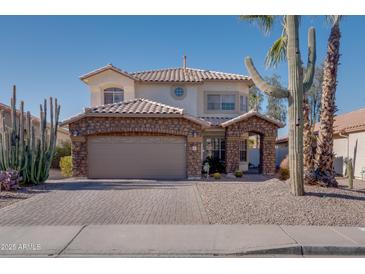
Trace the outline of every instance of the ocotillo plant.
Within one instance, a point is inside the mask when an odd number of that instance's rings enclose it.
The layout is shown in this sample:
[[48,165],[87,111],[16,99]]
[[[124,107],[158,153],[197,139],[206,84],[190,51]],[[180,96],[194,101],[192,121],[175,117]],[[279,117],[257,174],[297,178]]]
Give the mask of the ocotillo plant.
[[50,111],[50,124],[47,123],[47,100],[44,100],[44,103],[40,105],[40,128],[37,135],[31,118],[30,112],[24,113],[24,102],[21,100],[19,114],[17,114],[16,105],[16,88],[14,85],[13,90],[13,96],[11,100],[11,125],[7,126],[5,120],[5,115],[1,112],[0,119],[1,123],[0,138],[0,170],[14,170],[19,171],[22,177],[22,181],[26,183],[40,183],[48,179],[51,162],[53,157],[56,144],[60,107],[55,99],[54,106],[52,97],[49,101]]
[[251,58],[246,56],[245,63],[247,68],[252,77],[252,79],[256,86],[270,96],[288,99],[289,137],[289,162],[290,178],[292,193],[296,196],[300,196],[304,195],[303,177],[303,96],[304,92],[308,91],[312,84],[315,66],[316,55],[315,28],[310,28],[308,32],[308,63],[304,74],[303,70],[299,45],[299,36],[298,32],[299,26],[299,20],[298,16],[286,16],[287,53],[288,75],[288,89],[283,89],[270,85],[264,81],[254,66]]

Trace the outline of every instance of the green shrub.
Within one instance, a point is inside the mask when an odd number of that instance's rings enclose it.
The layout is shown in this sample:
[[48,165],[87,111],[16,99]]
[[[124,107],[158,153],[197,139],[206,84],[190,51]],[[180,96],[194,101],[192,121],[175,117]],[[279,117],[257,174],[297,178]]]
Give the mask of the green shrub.
[[243,176],[243,172],[238,170],[234,172],[236,173],[235,174],[234,173],[235,177],[240,178]]
[[214,179],[217,180],[221,179],[221,174],[218,172],[217,172],[213,174]]
[[290,178],[289,169],[285,168],[280,168],[279,173],[279,179],[282,180],[286,180]]
[[71,177],[72,175],[72,157],[70,156],[63,156],[65,157],[61,157],[59,165],[61,169],[61,172],[64,177]]
[[60,169],[60,161],[61,157],[67,156],[71,156],[71,142],[69,141],[63,141],[58,145],[56,146],[54,154],[51,165],[51,168],[58,169]]

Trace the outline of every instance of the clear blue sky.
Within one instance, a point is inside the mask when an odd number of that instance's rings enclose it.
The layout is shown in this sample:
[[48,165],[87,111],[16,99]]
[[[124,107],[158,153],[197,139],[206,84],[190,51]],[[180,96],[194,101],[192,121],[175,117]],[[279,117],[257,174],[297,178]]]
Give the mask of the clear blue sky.
[[[77,77],[110,62],[129,72],[160,68],[181,66],[182,55],[186,53],[189,67],[201,68],[234,73],[247,74],[242,59],[248,55],[252,56],[259,70],[266,76],[274,72],[282,76],[283,84],[287,83],[287,73],[286,64],[282,64],[276,69],[265,70],[263,61],[267,50],[274,40],[280,33],[279,23],[270,36],[265,36],[253,25],[239,20],[238,16],[76,16],[44,16],[40,17],[28,16],[0,16],[0,101],[8,104],[11,96],[11,86],[16,83],[18,90],[18,97],[24,100],[27,109],[38,115],[40,102],[46,97],[52,96],[58,98],[62,105],[61,120],[82,111],[82,107],[89,105],[89,95],[87,87]],[[346,16],[342,22],[341,59],[338,82],[337,103],[340,113],[365,107],[365,96],[363,84],[365,57],[363,52],[365,48],[365,37],[361,31],[365,26],[365,16]],[[318,63],[324,60],[330,27],[326,24],[323,16],[304,16],[301,22],[301,38],[303,62],[307,57],[307,28],[312,25],[317,28],[317,49]],[[283,128],[278,135],[287,134]]]

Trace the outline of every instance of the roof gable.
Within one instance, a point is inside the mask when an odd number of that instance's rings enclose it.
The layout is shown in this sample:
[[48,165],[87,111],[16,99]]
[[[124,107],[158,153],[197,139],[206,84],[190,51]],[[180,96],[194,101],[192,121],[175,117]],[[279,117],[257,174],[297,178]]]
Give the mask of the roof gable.
[[116,67],[111,64],[109,64],[105,66],[90,72],[79,77],[82,81],[84,81],[89,78],[99,74],[106,71],[110,70],[122,75],[126,77],[130,78],[134,80],[139,80],[137,79],[128,73]]
[[285,127],[283,126],[285,125],[281,122],[275,119],[260,113],[256,111],[250,111],[246,113],[236,117],[232,119],[222,123],[221,124],[222,127],[226,127],[235,123],[246,120],[252,117],[257,117],[261,119],[265,120],[275,125],[279,128]]

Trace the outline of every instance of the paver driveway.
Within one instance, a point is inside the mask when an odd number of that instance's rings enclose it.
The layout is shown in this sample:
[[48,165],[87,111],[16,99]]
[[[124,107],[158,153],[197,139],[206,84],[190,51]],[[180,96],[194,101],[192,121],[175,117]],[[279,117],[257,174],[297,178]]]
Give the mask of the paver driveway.
[[207,224],[208,220],[204,210],[195,184],[191,182],[141,182],[119,181],[88,181],[84,182],[78,182],[58,183],[48,192],[36,195],[28,199],[11,205],[0,210],[0,225],[71,225],[102,224]]

